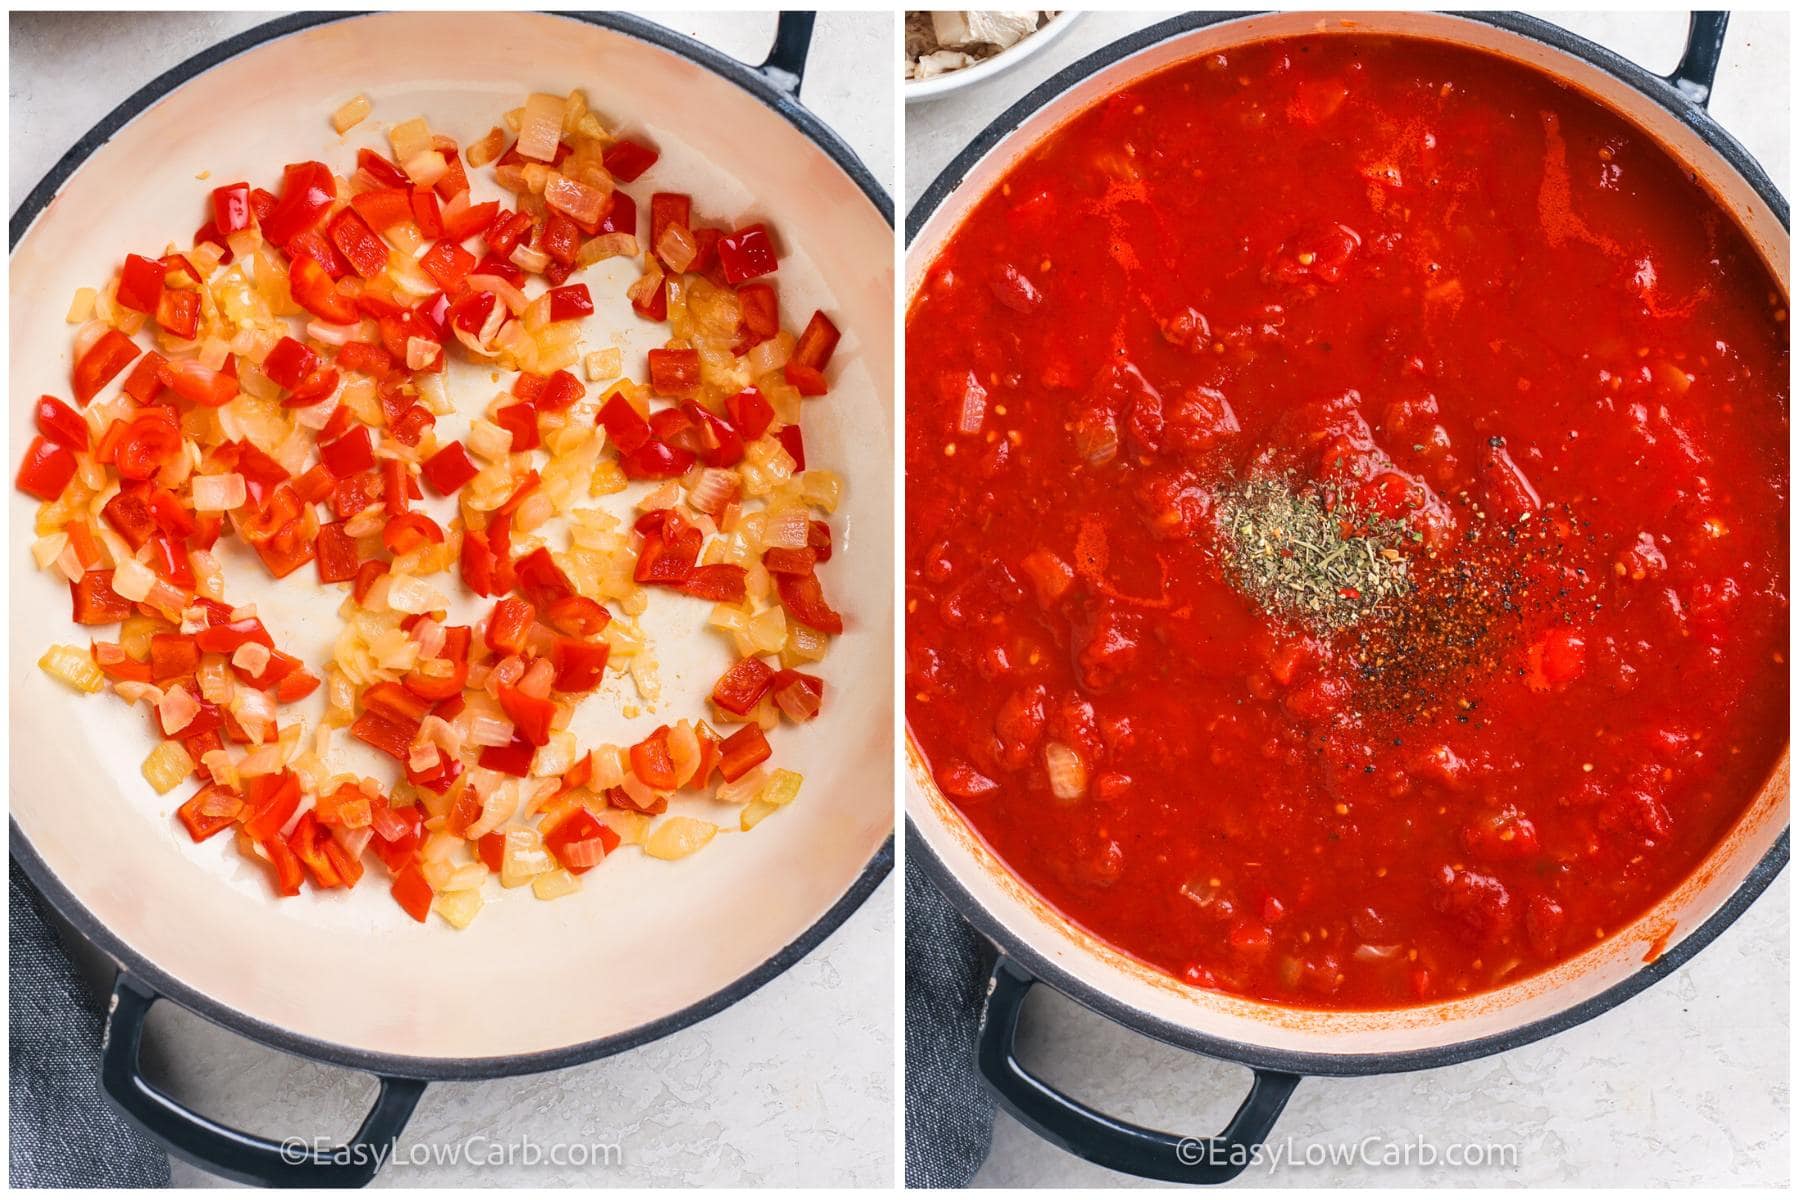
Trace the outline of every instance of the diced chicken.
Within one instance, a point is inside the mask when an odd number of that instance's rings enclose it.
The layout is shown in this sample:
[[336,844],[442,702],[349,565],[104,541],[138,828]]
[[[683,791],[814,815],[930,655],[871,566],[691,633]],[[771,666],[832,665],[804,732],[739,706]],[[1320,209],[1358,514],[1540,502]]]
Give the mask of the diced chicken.
[[931,14],[933,27],[940,46],[955,49],[976,45],[987,44],[1003,49],[1010,47],[1037,29],[1040,12],[950,11],[936,11]]
[[915,78],[926,79],[971,65],[975,60],[968,55],[960,52],[948,50],[940,50],[925,55],[919,59]]

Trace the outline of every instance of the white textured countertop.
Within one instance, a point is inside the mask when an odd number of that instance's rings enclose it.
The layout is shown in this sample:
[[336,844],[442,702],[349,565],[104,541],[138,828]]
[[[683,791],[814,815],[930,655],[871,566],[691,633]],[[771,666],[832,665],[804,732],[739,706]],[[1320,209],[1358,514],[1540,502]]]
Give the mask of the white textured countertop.
[[[1478,1167],[1347,1165],[1283,1167],[1273,1175],[1252,1167],[1239,1186],[1606,1186],[1787,1185],[1789,1178],[1791,1112],[1789,1088],[1789,877],[1786,871],[1746,914],[1694,961],[1621,1007],[1561,1035],[1496,1057],[1435,1071],[1373,1078],[1304,1080],[1275,1129],[1296,1155],[1365,1143],[1511,1147],[1512,1165]],[[1021,1035],[1021,1057],[1071,1094],[1111,1114],[1177,1133],[1209,1134],[1221,1128],[1243,1096],[1250,1072],[1185,1053],[1127,1032],[1041,987],[1028,1004]],[[969,93],[910,107],[907,112],[907,206],[988,122],[1057,70],[1164,15],[1089,12],[1041,56]],[[1785,193],[1789,176],[1789,18],[1784,14],[1734,13],[1710,111],[1755,155]],[[990,1186],[1120,1186],[1140,1183],[1064,1154],[1003,1115],[997,1121],[992,1155],[975,1182]],[[1659,72],[1672,69],[1685,35],[1685,13],[1547,14],[1543,16]]]
[[[513,1165],[393,1165],[378,1177],[377,1186],[886,1185],[894,1179],[894,883],[890,878],[843,926],[798,964],[743,1001],[702,1023],[647,1046],[579,1068],[532,1077],[429,1086],[401,1146],[463,1148],[481,1157],[513,1146]],[[14,14],[11,20],[11,209],[15,207],[74,141],[131,92],[180,60],[276,14],[180,13]],[[164,1003],[151,1018],[146,1066],[159,1083],[201,1111],[265,1135],[348,1134],[373,1097],[373,1081],[345,1070],[313,1066],[261,1049]],[[876,67],[890,71],[899,54],[891,14],[823,14],[816,29],[802,100],[851,144],[890,191],[894,181],[894,93],[867,83]],[[775,25],[773,15],[662,13],[654,19],[748,61],[761,61]],[[613,1164],[592,1167],[526,1166],[527,1143],[542,1152],[553,1146],[617,1146]],[[219,1182],[177,1161],[176,1185],[215,1185]]]

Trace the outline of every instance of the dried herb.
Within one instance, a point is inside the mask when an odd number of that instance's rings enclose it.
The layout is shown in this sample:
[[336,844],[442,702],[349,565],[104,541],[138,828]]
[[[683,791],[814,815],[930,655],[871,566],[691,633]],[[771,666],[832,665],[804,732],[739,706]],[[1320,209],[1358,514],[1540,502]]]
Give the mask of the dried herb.
[[1353,509],[1326,486],[1295,484],[1280,477],[1258,477],[1243,482],[1218,497],[1218,525],[1226,574],[1235,587],[1265,611],[1329,634],[1364,622],[1410,592],[1408,547],[1419,536],[1404,523]]

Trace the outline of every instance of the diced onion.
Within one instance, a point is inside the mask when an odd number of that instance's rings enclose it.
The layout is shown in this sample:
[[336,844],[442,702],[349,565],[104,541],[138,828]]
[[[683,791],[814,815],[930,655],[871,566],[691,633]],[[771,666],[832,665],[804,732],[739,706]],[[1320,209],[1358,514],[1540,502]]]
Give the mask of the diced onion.
[[164,741],[159,744],[146,759],[142,766],[142,774],[158,794],[165,794],[181,784],[194,770],[195,765],[185,746],[177,741]]
[[79,692],[94,693],[103,689],[104,676],[87,651],[64,645],[51,645],[38,661],[38,665],[46,674]]
[[133,559],[124,559],[116,565],[112,586],[114,591],[122,598],[136,602],[145,601],[158,580],[149,567]]
[[562,120],[565,104],[564,98],[535,92],[528,99],[523,112],[515,149],[524,158],[547,164],[554,160],[562,129]]
[[331,121],[336,132],[343,134],[366,118],[372,110],[372,104],[366,96],[359,94],[344,104],[333,113]]
[[192,478],[191,483],[193,506],[197,512],[221,512],[233,510],[244,504],[247,498],[246,482],[243,475],[234,472],[220,475],[197,475]]
[[199,712],[199,702],[182,686],[178,683],[167,691],[157,705],[158,717],[164,736],[174,737],[190,725]]
[[710,822],[687,816],[672,816],[657,825],[644,846],[645,853],[658,859],[675,860],[693,854],[708,843],[718,831],[718,827]]
[[1081,799],[1087,791],[1087,771],[1085,765],[1077,752],[1063,743],[1051,742],[1045,746],[1045,762],[1052,792],[1059,800],[1070,801]]

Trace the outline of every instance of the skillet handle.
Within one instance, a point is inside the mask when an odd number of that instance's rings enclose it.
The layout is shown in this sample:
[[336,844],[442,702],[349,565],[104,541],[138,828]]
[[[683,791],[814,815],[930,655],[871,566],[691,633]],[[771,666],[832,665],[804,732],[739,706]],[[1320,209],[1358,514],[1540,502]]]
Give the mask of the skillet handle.
[[781,11],[779,15],[774,42],[765,60],[755,69],[780,91],[794,99],[798,98],[813,32],[816,14],[812,12]]
[[1222,1133],[1211,1138],[1179,1137],[1121,1121],[1086,1106],[1029,1073],[1017,1059],[1015,1041],[1021,1007],[1036,978],[1003,955],[995,962],[978,1034],[977,1063],[985,1081],[1008,1111],[1039,1135],[1075,1155],[1109,1169],[1141,1177],[1182,1184],[1220,1184],[1235,1178],[1250,1164],[1301,1078],[1291,1074],[1256,1069],[1250,1092]]
[[423,1081],[381,1076],[379,1096],[367,1117],[346,1145],[331,1146],[319,1141],[295,1138],[277,1142],[237,1130],[190,1110],[151,1085],[140,1071],[140,1052],[145,1019],[159,996],[142,982],[121,970],[116,978],[102,1043],[101,1084],[108,1097],[131,1121],[180,1156],[213,1173],[243,1183],[266,1186],[355,1187],[368,1183],[389,1157],[425,1086]]
[[1724,43],[1730,13],[1722,11],[1696,11],[1691,13],[1685,49],[1681,59],[1665,80],[1700,108],[1706,108],[1710,98]]

